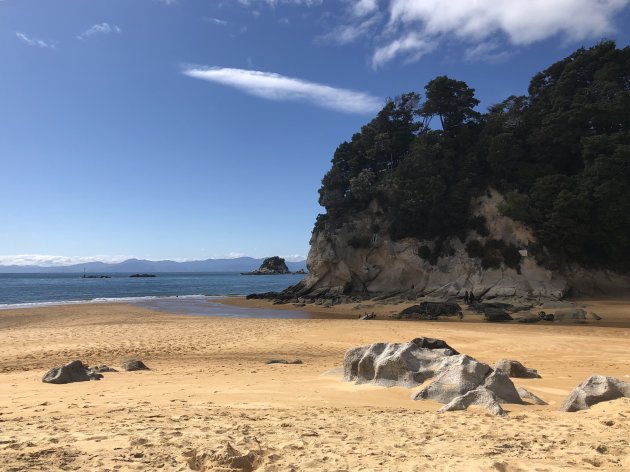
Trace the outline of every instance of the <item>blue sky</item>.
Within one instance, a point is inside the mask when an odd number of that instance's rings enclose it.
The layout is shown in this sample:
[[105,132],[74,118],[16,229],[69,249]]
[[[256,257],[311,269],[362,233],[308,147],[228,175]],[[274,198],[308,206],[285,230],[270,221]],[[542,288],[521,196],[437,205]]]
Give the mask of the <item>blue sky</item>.
[[512,94],[523,94],[532,75],[581,46],[589,46],[603,38],[615,39],[621,48],[629,44],[630,0],[477,0],[223,0],[0,0],[0,263],[33,261],[55,263],[125,257],[187,259],[233,256],[307,255],[310,233],[319,208],[317,191],[337,144],[347,139],[374,115],[386,98],[423,87],[434,76],[446,74],[475,87],[481,111]]

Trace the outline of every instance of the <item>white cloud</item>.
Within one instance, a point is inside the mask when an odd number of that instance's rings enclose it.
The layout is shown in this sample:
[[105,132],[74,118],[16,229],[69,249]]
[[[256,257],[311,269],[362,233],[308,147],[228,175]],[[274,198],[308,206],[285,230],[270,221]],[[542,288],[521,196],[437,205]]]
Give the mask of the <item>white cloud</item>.
[[613,30],[614,15],[630,2],[630,0],[495,0],[450,0],[446,2],[442,0],[390,0],[390,25],[407,25],[415,28],[420,27],[424,35],[434,35],[453,34],[460,38],[468,40],[481,40],[499,33],[505,34],[512,44],[523,45],[546,39],[559,34],[575,40],[583,39],[608,33]]
[[16,37],[28,45],[34,47],[47,48],[54,49],[55,46],[42,40],[34,38],[30,38],[25,34],[20,32],[16,32]]
[[291,254],[293,255],[284,256],[280,256],[283,258],[288,262],[299,262],[303,261],[307,259],[306,256],[299,254]]
[[347,44],[363,38],[373,47],[372,66],[378,68],[395,59],[413,62],[441,44],[456,42],[463,43],[464,50],[463,59],[493,62],[504,60],[513,53],[508,48],[520,47],[555,37],[570,41],[580,41],[591,38],[599,39],[615,31],[615,21],[618,13],[630,4],[630,0],[354,0],[344,0],[346,12],[341,21],[318,39],[326,39],[341,44]]
[[352,10],[355,16],[362,17],[373,13],[378,10],[378,0],[359,0],[355,2],[354,1],[352,6]]
[[182,73],[193,78],[206,80],[235,88],[251,95],[270,100],[279,101],[298,101],[310,103],[323,108],[349,113],[369,114],[379,110],[383,103],[382,99],[365,93],[338,88],[294,78],[283,76],[279,74],[252,70],[213,67],[209,68],[195,68],[186,68]]
[[424,39],[419,34],[411,33],[404,37],[394,40],[388,44],[378,48],[373,52],[372,63],[373,68],[379,68],[396,57],[402,55],[406,55],[408,61],[415,61],[424,55],[432,51],[438,44]]
[[48,267],[52,267],[69,265],[90,262],[101,262],[112,263],[121,262],[130,258],[127,256],[109,256],[105,255],[87,256],[62,256],[50,255],[28,254],[22,255],[0,255],[0,266],[17,265],[35,265]]
[[84,31],[84,32],[77,36],[77,38],[82,40],[88,37],[101,34],[110,34],[114,33],[119,34],[122,32],[122,29],[116,25],[111,25],[105,22],[100,24],[96,24]]

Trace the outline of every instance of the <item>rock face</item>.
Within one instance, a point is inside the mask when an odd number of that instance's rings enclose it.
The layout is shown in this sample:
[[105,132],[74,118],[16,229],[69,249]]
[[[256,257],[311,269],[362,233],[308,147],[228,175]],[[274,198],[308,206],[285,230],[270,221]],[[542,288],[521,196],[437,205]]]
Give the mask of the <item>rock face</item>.
[[270,275],[285,274],[289,274],[290,272],[286,264],[285,259],[281,258],[277,256],[273,256],[275,257],[266,258],[258,269],[252,272],[243,273],[246,275]]
[[599,375],[593,375],[575,388],[565,400],[560,408],[560,411],[573,412],[590,408],[593,405],[601,402],[613,400],[623,397],[630,397],[630,383],[613,378]]
[[541,378],[541,377],[536,370],[525,367],[523,364],[515,360],[505,359],[501,359],[494,364],[494,369],[504,371],[509,377],[516,378]]
[[90,370],[87,365],[78,360],[75,360],[65,365],[51,369],[43,376],[42,380],[44,383],[61,384],[101,379],[103,376],[99,373]]
[[128,371],[151,370],[140,360],[134,359],[126,361],[122,364],[122,368],[126,371]]
[[408,343],[377,343],[352,349],[346,352],[344,359],[344,380],[359,383],[373,383],[384,386],[396,386],[413,387],[423,384],[426,380],[434,379],[432,383],[422,389],[414,395],[413,400],[431,399],[443,403],[448,403],[472,390],[481,387],[488,389],[503,403],[523,403],[510,379],[501,371],[495,371],[487,365],[465,355],[460,354],[443,341],[429,338],[417,338]]
[[[440,257],[434,265],[419,255],[419,247],[426,246],[433,249],[434,242],[408,238],[394,242],[388,235],[374,229],[388,227],[378,204],[374,201],[367,210],[355,215],[346,215],[343,224],[328,228],[325,224],[313,231],[307,263],[309,275],[290,291],[297,296],[334,298],[343,294],[372,297],[390,294],[404,294],[410,297],[423,296],[462,297],[467,289],[485,300],[501,297],[559,299],[570,293],[575,295],[630,292],[630,278],[605,271],[588,271],[571,266],[550,270],[542,266],[530,255],[521,257],[519,271],[503,266],[497,269],[483,269],[480,259],[468,257],[464,243],[455,237],[444,242],[450,249],[447,255]],[[523,249],[536,243],[533,232],[522,224],[502,215],[499,210],[504,197],[492,190],[489,196],[479,198],[473,205],[473,214],[485,217],[489,234],[487,238],[499,239]],[[358,235],[365,236],[366,244],[359,247],[349,244]],[[484,239],[471,232],[468,239]]]

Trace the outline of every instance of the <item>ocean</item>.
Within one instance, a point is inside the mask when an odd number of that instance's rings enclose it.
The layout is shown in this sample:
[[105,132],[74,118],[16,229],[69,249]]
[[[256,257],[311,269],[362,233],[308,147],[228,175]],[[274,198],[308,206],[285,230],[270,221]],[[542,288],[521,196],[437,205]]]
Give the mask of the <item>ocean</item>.
[[238,273],[155,273],[156,277],[146,278],[130,278],[128,274],[117,273],[107,274],[112,278],[82,278],[82,274],[0,274],[0,309],[84,302],[117,301],[129,301],[147,304],[157,299],[183,298],[191,300],[224,296],[243,295],[260,292],[279,291],[297,283],[305,275],[267,275],[249,276]]

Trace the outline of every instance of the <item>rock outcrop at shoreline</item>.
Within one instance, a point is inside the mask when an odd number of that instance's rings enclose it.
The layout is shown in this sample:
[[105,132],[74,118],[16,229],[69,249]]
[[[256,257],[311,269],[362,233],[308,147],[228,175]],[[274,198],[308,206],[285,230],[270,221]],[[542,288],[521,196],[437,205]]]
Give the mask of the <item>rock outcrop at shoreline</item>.
[[448,405],[443,411],[447,411],[466,408],[472,404],[484,405],[494,414],[501,415],[505,414],[498,403],[523,403],[513,383],[503,371],[495,369],[466,355],[460,354],[443,341],[429,338],[417,338],[407,343],[379,343],[358,347],[347,351],[344,357],[344,380],[359,383],[371,383],[388,387],[396,386],[411,387],[418,386],[429,380],[434,381],[413,395],[414,400],[432,400]]
[[[434,264],[422,257],[420,248],[433,246],[433,242],[410,238],[394,241],[386,234],[373,230],[384,226],[382,212],[376,202],[360,214],[348,216],[340,227],[317,227],[312,235],[307,263],[309,274],[303,281],[285,291],[289,296],[313,298],[333,298],[346,295],[368,298],[383,296],[403,295],[411,299],[424,296],[455,297],[462,299],[465,291],[473,292],[478,299],[538,299],[558,300],[568,295],[584,295],[630,293],[630,277],[604,270],[587,270],[575,264],[545,267],[545,262],[531,255],[526,248],[537,245],[534,232],[523,224],[502,215],[499,209],[505,198],[493,189],[488,195],[478,198],[473,204],[473,215],[485,218],[489,235],[481,240],[500,240],[513,245],[521,250],[518,268],[512,268],[502,265],[498,268],[484,268],[481,260],[468,254],[465,243],[457,237],[450,238],[444,244],[451,248],[450,254],[437,258]],[[364,245],[350,244],[357,235],[367,235]],[[478,237],[470,231],[466,240],[473,240]],[[491,313],[489,318],[496,319],[496,315]]]

